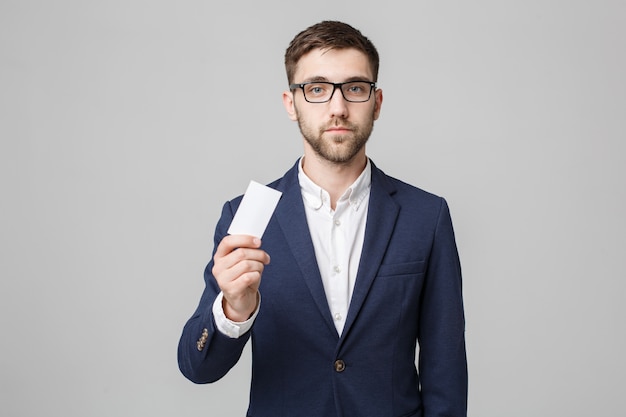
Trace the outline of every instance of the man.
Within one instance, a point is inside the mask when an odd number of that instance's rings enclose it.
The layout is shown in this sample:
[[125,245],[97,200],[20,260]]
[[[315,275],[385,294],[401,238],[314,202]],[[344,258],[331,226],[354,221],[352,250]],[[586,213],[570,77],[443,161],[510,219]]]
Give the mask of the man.
[[[449,212],[445,200],[383,174],[366,155],[365,146],[382,106],[383,92],[376,87],[379,59],[374,45],[355,28],[340,22],[325,21],[307,28],[293,39],[286,52],[285,61],[290,90],[283,93],[283,102],[290,119],[297,121],[303,138],[304,156],[280,179],[268,185],[283,194],[261,241],[251,236],[226,234],[242,196],[225,204],[215,232],[216,249],[205,271],[206,286],[197,309],[185,326],[179,343],[178,360],[182,373],[196,384],[218,381],[237,362],[248,339],[252,340],[252,378],[248,417],[378,417],[439,416],[458,417],[466,415],[467,375],[460,266]],[[419,349],[418,371],[414,364]]]

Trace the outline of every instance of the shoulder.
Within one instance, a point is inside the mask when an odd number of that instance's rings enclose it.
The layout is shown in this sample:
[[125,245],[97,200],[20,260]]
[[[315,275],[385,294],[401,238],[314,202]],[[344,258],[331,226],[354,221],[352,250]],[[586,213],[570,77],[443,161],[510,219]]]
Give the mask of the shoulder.
[[439,209],[446,204],[445,199],[441,196],[399,179],[388,175],[372,163],[372,187],[381,187],[387,191],[396,202],[401,205],[409,204],[410,205],[417,205],[423,207],[429,207]]

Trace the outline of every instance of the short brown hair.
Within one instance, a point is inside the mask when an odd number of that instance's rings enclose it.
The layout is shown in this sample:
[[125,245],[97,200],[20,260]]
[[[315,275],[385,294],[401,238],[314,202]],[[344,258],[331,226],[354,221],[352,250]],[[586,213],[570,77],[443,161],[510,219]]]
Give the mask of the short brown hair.
[[292,40],[285,53],[285,66],[287,74],[288,84],[294,83],[293,77],[296,71],[299,60],[306,54],[314,49],[342,49],[351,48],[356,49],[362,52],[367,56],[371,66],[374,79],[371,81],[377,81],[379,66],[379,55],[373,43],[358,30],[351,26],[345,23],[337,21],[323,21],[309,27],[301,32]]

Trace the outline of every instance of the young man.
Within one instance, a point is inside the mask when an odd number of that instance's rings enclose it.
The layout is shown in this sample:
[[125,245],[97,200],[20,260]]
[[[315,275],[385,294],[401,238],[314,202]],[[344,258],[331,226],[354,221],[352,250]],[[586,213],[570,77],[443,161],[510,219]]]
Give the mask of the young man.
[[[304,140],[304,156],[280,179],[269,185],[283,194],[261,241],[250,236],[226,234],[242,196],[225,204],[215,235],[216,250],[205,272],[206,287],[197,309],[185,326],[179,344],[178,361],[182,373],[194,383],[208,383],[220,379],[238,361],[245,344],[251,337],[253,370],[248,417],[351,417],[466,416],[467,374],[460,266],[449,212],[445,200],[383,174],[366,155],[365,146],[382,106],[383,92],[376,87],[379,58],[374,45],[356,29],[344,23],[327,21],[309,27],[294,38],[286,51],[285,62],[290,90],[283,93],[283,103],[291,120],[297,121]],[[419,348],[418,370],[415,365],[417,344]]]

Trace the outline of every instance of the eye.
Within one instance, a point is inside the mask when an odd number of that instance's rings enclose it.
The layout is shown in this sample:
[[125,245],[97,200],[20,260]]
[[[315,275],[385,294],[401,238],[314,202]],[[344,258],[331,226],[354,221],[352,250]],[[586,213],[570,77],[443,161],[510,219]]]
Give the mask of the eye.
[[320,83],[316,83],[312,84],[307,84],[305,87],[306,93],[307,95],[316,96],[320,96],[326,94],[328,90],[328,86],[324,84]]
[[369,95],[371,90],[371,85],[367,82],[358,81],[349,83],[343,85],[344,96],[345,95],[356,100],[366,99]]

